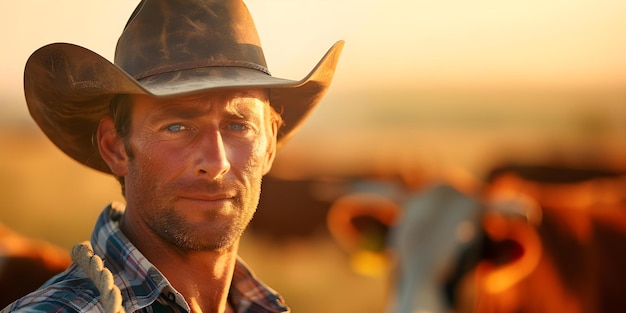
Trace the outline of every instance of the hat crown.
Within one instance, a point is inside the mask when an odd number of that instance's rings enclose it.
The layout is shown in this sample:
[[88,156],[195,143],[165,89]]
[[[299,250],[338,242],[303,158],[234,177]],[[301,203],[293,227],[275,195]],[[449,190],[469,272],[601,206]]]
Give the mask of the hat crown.
[[140,79],[157,74],[184,70],[218,66],[234,66],[254,69],[269,73],[254,22],[245,4],[239,0],[142,0],[131,16],[117,44],[114,63],[136,79]]

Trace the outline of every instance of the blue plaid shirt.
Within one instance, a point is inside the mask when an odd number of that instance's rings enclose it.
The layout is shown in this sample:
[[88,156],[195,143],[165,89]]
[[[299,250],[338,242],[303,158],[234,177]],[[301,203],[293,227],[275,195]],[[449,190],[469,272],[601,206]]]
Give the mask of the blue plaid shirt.
[[[115,284],[120,288],[126,312],[189,312],[190,308],[181,294],[174,289],[156,267],[151,264],[122,233],[118,226],[118,222],[123,214],[124,205],[115,203],[108,206],[99,217],[91,237],[91,242],[96,254],[103,258],[105,266],[113,273]],[[36,291],[16,301],[5,308],[0,313],[11,312],[104,312],[104,307],[100,301],[100,294],[95,285],[76,264],[72,264],[66,271],[52,278]],[[240,258],[235,267],[229,298],[230,303],[234,306],[236,312],[245,313],[276,312],[290,312],[281,296],[258,280],[254,276]]]

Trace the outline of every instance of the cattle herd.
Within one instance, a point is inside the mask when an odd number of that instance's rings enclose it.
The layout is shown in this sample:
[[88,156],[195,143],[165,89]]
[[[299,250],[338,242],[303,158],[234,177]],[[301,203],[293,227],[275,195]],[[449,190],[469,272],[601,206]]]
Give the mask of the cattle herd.
[[[499,167],[490,172],[479,187],[473,189],[444,181],[413,188],[404,188],[397,182],[390,193],[389,183],[372,182],[335,201],[329,212],[328,225],[331,234],[353,256],[363,255],[365,250],[388,260],[386,270],[389,286],[388,312],[499,312],[624,312],[626,305],[622,285],[626,278],[626,270],[621,269],[626,262],[626,202],[626,175],[618,171],[592,168],[547,165],[531,166],[508,165]],[[370,246],[372,235],[385,245]],[[370,267],[379,268],[382,262],[371,262]],[[362,264],[356,268],[368,268]]]

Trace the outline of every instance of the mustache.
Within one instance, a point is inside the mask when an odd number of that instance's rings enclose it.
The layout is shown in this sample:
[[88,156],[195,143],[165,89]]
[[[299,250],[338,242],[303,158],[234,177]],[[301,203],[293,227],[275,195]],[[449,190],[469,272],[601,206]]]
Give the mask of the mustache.
[[188,179],[184,180],[180,180],[175,182],[168,187],[171,191],[181,191],[187,193],[200,193],[223,194],[229,194],[236,195],[240,194],[241,186],[236,182],[231,181],[227,181],[223,179],[219,180],[213,180],[209,181],[200,179],[192,180],[194,179]]

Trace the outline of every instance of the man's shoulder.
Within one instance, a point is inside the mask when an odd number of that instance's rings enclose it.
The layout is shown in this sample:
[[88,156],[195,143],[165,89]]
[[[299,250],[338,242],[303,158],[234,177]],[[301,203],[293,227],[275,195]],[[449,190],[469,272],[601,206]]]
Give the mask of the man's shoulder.
[[100,293],[90,279],[85,277],[64,277],[48,283],[37,290],[17,300],[2,310],[0,313],[17,312],[104,312],[104,309],[100,303],[99,299]]

